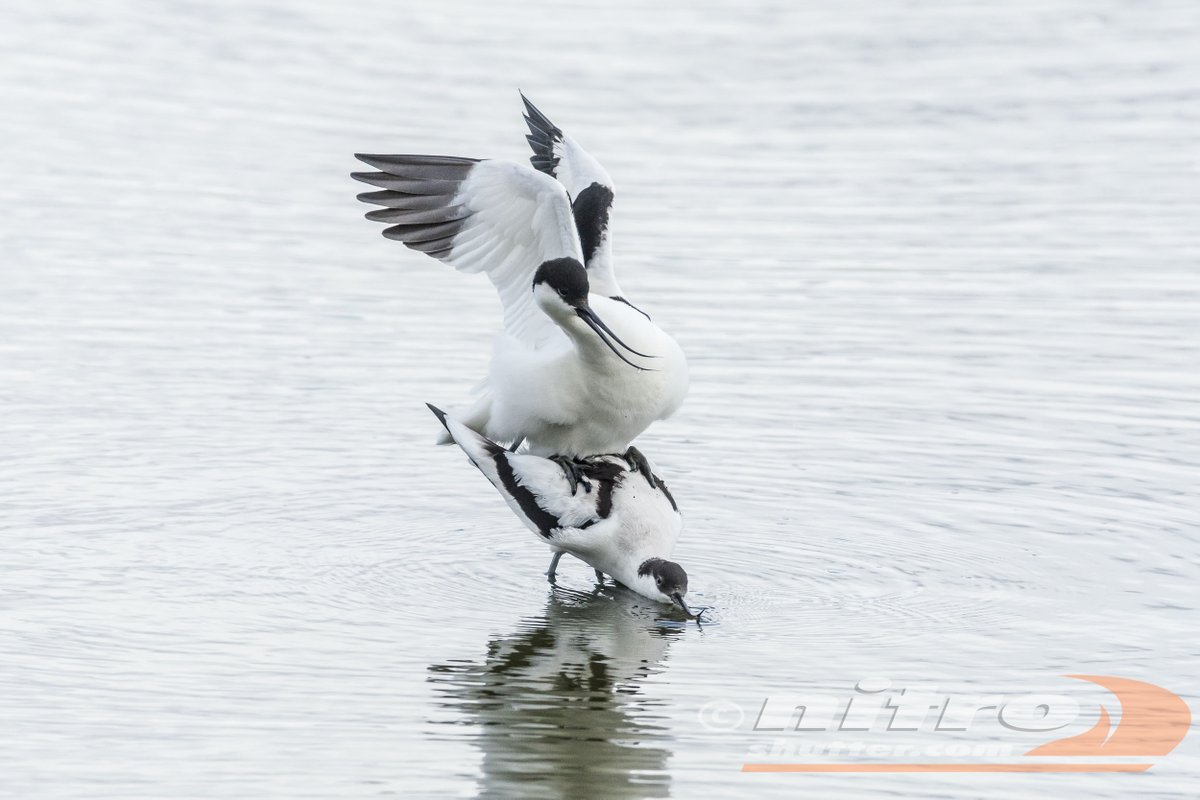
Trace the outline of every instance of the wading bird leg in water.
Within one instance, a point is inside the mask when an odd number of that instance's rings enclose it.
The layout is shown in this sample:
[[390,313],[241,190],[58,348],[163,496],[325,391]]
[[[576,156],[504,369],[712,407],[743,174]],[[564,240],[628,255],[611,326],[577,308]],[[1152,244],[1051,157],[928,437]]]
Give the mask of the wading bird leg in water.
[[[589,494],[568,495],[569,486],[560,463],[531,453],[514,454],[431,405],[430,410],[475,466],[499,492],[528,529],[554,553],[569,553],[603,575],[605,583],[594,584],[603,595],[609,586],[625,586],[645,599],[687,610],[688,575],[681,565],[669,559],[682,526],[682,517],[661,479],[655,478],[660,488],[651,491],[636,478],[630,479],[629,465],[613,454],[575,459],[575,467],[584,472],[596,488]],[[554,557],[548,571],[552,574],[560,559]]]
[[647,459],[636,447],[630,446],[622,457],[629,463],[631,471],[642,473],[652,489],[657,489],[658,485],[653,475]]
[[568,482],[571,496],[575,494],[579,485],[584,487],[585,492],[590,493],[593,485],[581,469],[580,462],[575,459],[565,456],[554,456],[550,458],[561,467]]
[[555,577],[558,564],[565,551],[557,551],[553,556],[549,567],[546,573],[549,583],[554,584],[556,583]]

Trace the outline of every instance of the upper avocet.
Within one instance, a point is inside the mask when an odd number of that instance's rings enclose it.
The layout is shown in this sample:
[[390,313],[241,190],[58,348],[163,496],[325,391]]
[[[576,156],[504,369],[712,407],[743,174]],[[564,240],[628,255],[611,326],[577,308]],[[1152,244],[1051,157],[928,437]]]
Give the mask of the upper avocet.
[[[426,155],[357,155],[380,172],[354,173],[352,177],[383,189],[358,195],[360,200],[386,207],[366,214],[369,219],[393,223],[383,234],[465,271],[486,273],[498,291],[504,310],[504,333],[497,338],[489,371],[477,403],[455,415],[468,426],[494,440],[516,447],[523,439],[529,453],[560,457],[566,470],[572,458],[621,451],[652,422],[673,414],[687,391],[687,364],[676,342],[622,296],[612,271],[608,217],[613,195],[610,178],[597,163],[526,101],[535,163],[546,174],[512,162]],[[627,453],[638,463],[645,461],[633,447]]]

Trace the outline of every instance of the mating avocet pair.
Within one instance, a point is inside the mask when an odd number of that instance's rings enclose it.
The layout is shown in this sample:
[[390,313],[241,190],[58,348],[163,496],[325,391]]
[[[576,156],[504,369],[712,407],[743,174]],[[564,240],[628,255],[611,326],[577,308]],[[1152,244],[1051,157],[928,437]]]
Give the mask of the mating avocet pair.
[[687,576],[681,567],[668,560],[682,523],[668,489],[631,441],[652,423],[677,411],[687,390],[687,363],[677,343],[622,294],[613,271],[609,218],[614,196],[611,179],[598,163],[524,98],[534,169],[512,162],[429,155],[357,155],[379,171],[354,173],[352,177],[380,188],[358,199],[384,207],[368,213],[366,218],[391,224],[383,234],[468,272],[485,272],[495,286],[504,309],[504,331],[495,344],[490,367],[476,403],[449,416],[434,408],[446,429],[441,442],[456,442],[506,499],[517,515],[555,550],[550,579],[563,552],[572,554],[642,595],[686,608]]

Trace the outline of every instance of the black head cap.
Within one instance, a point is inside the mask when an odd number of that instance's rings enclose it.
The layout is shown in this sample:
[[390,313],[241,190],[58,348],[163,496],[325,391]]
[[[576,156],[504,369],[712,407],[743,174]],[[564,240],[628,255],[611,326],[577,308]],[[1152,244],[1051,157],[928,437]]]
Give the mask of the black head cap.
[[651,575],[655,580],[658,588],[664,595],[671,596],[675,594],[685,595],[687,591],[688,579],[685,570],[677,563],[662,559],[652,558],[639,565],[638,575]]
[[542,262],[533,279],[533,287],[544,283],[559,294],[562,299],[569,304],[575,306],[586,303],[589,291],[589,284],[586,271],[582,264],[574,258],[559,258]]

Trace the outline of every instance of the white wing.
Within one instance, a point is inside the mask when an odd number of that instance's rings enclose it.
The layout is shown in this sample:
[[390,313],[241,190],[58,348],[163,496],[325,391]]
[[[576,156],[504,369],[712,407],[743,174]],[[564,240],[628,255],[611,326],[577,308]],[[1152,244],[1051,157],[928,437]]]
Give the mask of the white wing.
[[351,174],[356,179],[384,190],[360,194],[357,199],[386,207],[366,214],[370,220],[395,223],[382,234],[453,265],[462,272],[486,272],[503,302],[505,331],[532,347],[560,335],[555,325],[534,305],[531,283],[538,267],[547,260],[567,257],[582,261],[581,249],[567,193],[557,181],[525,166],[510,162],[427,155],[359,155],[355,157],[381,171]]
[[613,181],[601,165],[571,138],[560,130],[522,94],[526,112],[524,117],[531,133],[526,137],[534,153],[530,160],[536,169],[557,179],[566,189],[571,199],[573,217],[576,225],[592,292],[609,297],[623,297],[613,269],[611,233],[609,224],[614,195]]

